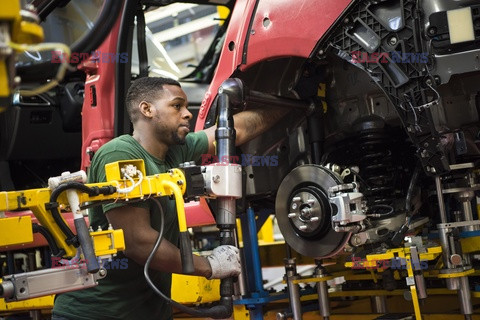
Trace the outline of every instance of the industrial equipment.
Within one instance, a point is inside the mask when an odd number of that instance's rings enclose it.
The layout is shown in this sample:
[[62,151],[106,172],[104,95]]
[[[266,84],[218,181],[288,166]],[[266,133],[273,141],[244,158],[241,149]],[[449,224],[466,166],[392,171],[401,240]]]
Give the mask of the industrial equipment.
[[[403,310],[406,318],[421,318],[424,313],[458,313],[468,319],[475,315],[475,301],[480,295],[478,275],[479,221],[478,217],[480,104],[480,6],[476,0],[451,1],[445,0],[330,0],[312,1],[237,0],[221,2],[232,10],[205,58],[183,82],[188,86],[208,86],[198,111],[196,131],[212,126],[218,119],[219,107],[227,104],[238,109],[268,106],[291,109],[289,116],[260,137],[232,151],[228,138],[218,152],[220,156],[243,155],[274,158],[275,162],[242,161],[243,183],[242,201],[221,202],[220,226],[231,244],[234,216],[222,209],[235,207],[242,226],[244,273],[234,293],[235,318],[261,319],[274,313],[274,317],[299,319],[312,313],[326,319],[347,310],[339,309],[339,302],[370,298],[372,306],[362,310],[378,316]],[[146,74],[147,59],[135,75],[128,64],[85,61],[80,67],[86,75],[85,80],[74,71],[61,85],[56,97],[82,96],[83,107],[57,107],[50,98],[39,94],[33,117],[21,116],[32,107],[22,101],[0,119],[9,133],[2,133],[0,149],[8,151],[0,164],[0,184],[11,175],[15,181],[29,180],[28,170],[15,170],[27,157],[19,146],[29,143],[34,150],[38,145],[23,137],[21,130],[12,130],[11,119],[45,133],[48,127],[60,142],[75,141],[81,146],[81,168],[88,168],[91,157],[100,146],[112,138],[130,131],[123,102],[123,95],[131,78]],[[286,292],[270,292],[263,287],[262,268],[267,263],[256,241],[256,232],[269,214],[273,214],[289,249],[278,259],[285,267]],[[131,29],[140,4],[160,7],[165,1],[115,1],[123,13],[109,16],[109,34],[94,46],[105,53],[130,51]],[[16,70],[24,84],[34,84],[55,74],[42,66],[21,65]],[[83,138],[79,141],[60,129],[81,113]],[[316,264],[311,278],[298,275],[296,253]],[[35,165],[47,161],[64,166],[59,149],[47,146],[50,159],[36,159]],[[27,119],[41,120],[46,111],[53,113],[51,126],[36,128]],[[69,117],[55,117],[61,108]],[[77,83],[84,85],[80,91],[72,89]],[[221,285],[230,288],[230,280]]]
[[[4,276],[0,285],[0,295],[8,302],[22,300],[86,288],[97,285],[97,279],[105,277],[107,271],[102,265],[119,251],[125,250],[122,230],[101,230],[89,232],[83,214],[83,208],[101,204],[107,201],[126,202],[138,199],[147,201],[151,197],[171,196],[175,199],[179,224],[183,272],[190,275],[194,270],[191,244],[186,222],[183,197],[207,196],[220,199],[224,197],[232,200],[241,196],[241,168],[238,164],[198,167],[188,164],[179,169],[173,169],[166,173],[146,176],[143,160],[126,160],[106,165],[106,182],[90,184],[86,184],[86,174],[82,171],[74,173],[66,172],[60,176],[49,179],[49,188],[18,191],[2,192],[0,198],[0,211],[22,210],[31,209],[41,223],[42,233],[48,241],[56,258],[77,258],[73,261],[65,261],[65,265],[60,264],[54,268]],[[29,216],[22,216],[22,222],[18,224],[18,217],[13,217],[0,219],[2,229],[11,233],[0,244],[4,246],[33,241],[33,229]],[[224,288],[221,292],[222,298],[228,301],[216,307],[209,314],[207,309],[199,312],[212,317],[227,317],[232,313],[233,307],[232,302],[233,288]],[[75,235],[71,230],[57,208],[70,209],[74,215]],[[148,269],[148,262],[144,268]]]
[[[398,289],[409,290],[412,303],[408,311],[418,319],[429,304],[420,302],[434,299],[440,292],[452,294],[451,304],[467,319],[475,312],[471,302],[477,295],[477,257],[473,252],[478,251],[478,134],[479,130],[478,57],[480,50],[479,7],[477,1],[330,1],[326,0],[275,4],[269,1],[236,1],[217,69],[200,110],[196,129],[208,127],[214,119],[217,88],[224,79],[233,75],[243,82],[245,107],[275,106],[292,110],[288,119],[257,139],[241,147],[240,153],[278,157],[278,166],[246,165],[246,198],[255,209],[267,208],[274,212],[281,232],[287,244],[298,253],[315,259],[318,268],[311,278],[303,279],[297,274],[295,260],[286,254],[285,266],[290,306],[278,316],[300,319],[303,313],[314,308],[303,296],[313,293],[298,286],[302,283],[316,283],[317,309],[325,319],[332,315],[330,306],[338,296],[361,297],[365,294],[373,296],[371,313],[383,314],[396,309],[386,305],[385,298]],[[246,305],[251,317],[260,319],[276,296],[258,291],[256,281],[247,281],[244,298],[237,303]],[[339,270],[341,266],[354,266],[351,271]],[[367,266],[370,261],[378,261],[378,266]],[[466,243],[475,244],[466,251]]]

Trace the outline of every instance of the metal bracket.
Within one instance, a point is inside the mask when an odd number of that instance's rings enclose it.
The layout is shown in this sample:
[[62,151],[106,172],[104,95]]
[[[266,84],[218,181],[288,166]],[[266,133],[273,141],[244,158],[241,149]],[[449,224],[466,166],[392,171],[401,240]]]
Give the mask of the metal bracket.
[[5,276],[2,283],[3,291],[2,295],[7,302],[14,301],[24,300],[37,297],[89,288],[97,285],[97,279],[103,278],[106,274],[106,269],[101,269],[97,274],[90,274],[87,270],[86,264],[79,264],[77,265],[71,265],[63,267],[48,269]]

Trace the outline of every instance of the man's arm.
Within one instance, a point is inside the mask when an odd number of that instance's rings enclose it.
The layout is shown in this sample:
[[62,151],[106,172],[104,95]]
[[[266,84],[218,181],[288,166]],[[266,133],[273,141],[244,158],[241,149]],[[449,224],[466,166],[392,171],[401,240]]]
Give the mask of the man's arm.
[[[106,215],[114,229],[123,229],[126,248],[125,255],[139,264],[144,265],[158,237],[158,232],[151,227],[150,222],[150,214],[148,209],[131,206],[123,206],[107,211]],[[182,266],[180,254],[180,250],[174,245],[167,240],[163,239],[159,247],[152,260],[150,267],[157,270],[174,273],[182,273]],[[202,276],[209,278],[212,276],[212,270],[207,258],[194,255],[194,261],[195,275]]]
[[[288,113],[289,110],[285,108],[257,108],[259,109],[246,110],[234,115],[234,125],[236,132],[236,146],[242,145],[243,143],[247,142],[268,130],[284,116]],[[214,146],[216,125],[204,130],[207,136],[209,145],[208,154],[215,154],[215,148]]]

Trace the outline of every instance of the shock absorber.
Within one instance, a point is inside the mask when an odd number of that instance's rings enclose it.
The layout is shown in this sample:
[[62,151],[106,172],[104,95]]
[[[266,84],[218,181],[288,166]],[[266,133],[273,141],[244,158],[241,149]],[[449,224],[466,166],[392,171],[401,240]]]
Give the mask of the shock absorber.
[[391,206],[394,200],[395,184],[395,170],[392,157],[391,138],[385,131],[385,124],[382,118],[372,118],[360,123],[361,127],[357,134],[356,145],[357,145],[360,174],[363,177],[365,188],[363,192],[367,201],[367,206],[374,210],[375,206]]

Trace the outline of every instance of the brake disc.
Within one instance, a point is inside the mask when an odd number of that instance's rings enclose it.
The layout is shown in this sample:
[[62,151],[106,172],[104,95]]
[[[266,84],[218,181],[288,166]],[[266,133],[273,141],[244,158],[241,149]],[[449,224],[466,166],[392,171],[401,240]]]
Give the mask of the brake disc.
[[331,226],[332,208],[328,200],[328,188],[342,183],[341,177],[322,166],[309,164],[300,166],[291,171],[283,180],[278,190],[275,204],[277,221],[281,232],[286,242],[297,252],[303,255],[319,259],[326,258],[337,254],[342,250],[350,237],[350,233],[335,232]]

